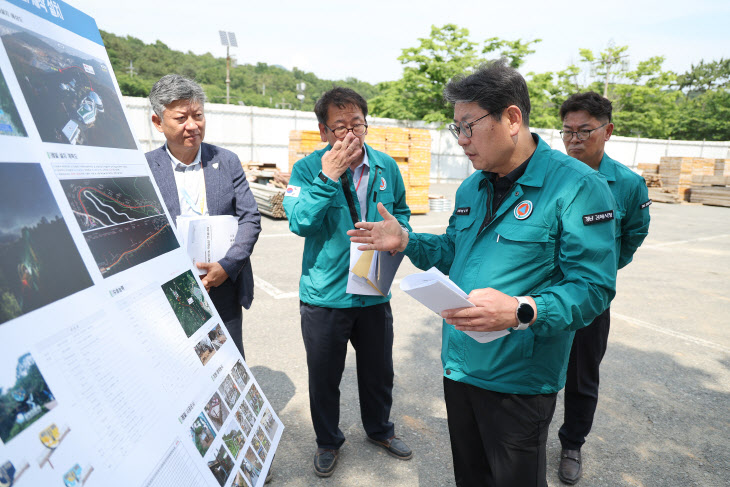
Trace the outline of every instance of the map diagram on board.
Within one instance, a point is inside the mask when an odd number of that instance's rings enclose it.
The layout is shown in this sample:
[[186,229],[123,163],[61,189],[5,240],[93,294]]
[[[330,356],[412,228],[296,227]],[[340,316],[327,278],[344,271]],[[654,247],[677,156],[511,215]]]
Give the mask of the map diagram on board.
[[155,192],[150,177],[121,177],[92,179],[62,180],[61,185],[86,241],[103,277],[108,277],[135,266],[179,247],[162,205]]
[[41,35],[10,23],[0,20],[0,36],[41,138],[45,142],[126,149],[136,149],[136,144],[118,98],[109,69],[105,63],[82,52]]

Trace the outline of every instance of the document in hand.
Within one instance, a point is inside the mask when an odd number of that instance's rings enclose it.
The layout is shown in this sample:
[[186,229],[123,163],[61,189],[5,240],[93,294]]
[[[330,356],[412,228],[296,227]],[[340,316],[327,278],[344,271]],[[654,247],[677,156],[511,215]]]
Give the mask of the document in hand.
[[[401,289],[431,310],[440,315],[443,310],[476,306],[468,300],[467,294],[437,268],[433,267],[427,271],[406,276],[400,283]],[[464,332],[479,343],[486,343],[509,334],[506,330],[491,332]]]
[[[185,249],[192,260],[194,267],[199,262],[209,263],[218,261],[224,257],[234,242],[238,227],[238,220],[235,216],[227,215],[220,215],[216,216],[178,216],[176,221],[178,231]],[[198,269],[199,275],[203,275],[207,271]]]
[[391,256],[390,252],[372,251],[361,251],[356,248],[361,244],[351,243],[350,270],[346,292],[352,294],[388,296],[397,270],[404,256],[401,252]]

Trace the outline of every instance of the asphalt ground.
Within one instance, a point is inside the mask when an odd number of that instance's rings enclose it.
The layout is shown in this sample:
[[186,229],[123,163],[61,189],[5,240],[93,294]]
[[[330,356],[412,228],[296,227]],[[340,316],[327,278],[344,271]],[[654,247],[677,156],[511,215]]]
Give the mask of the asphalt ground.
[[[593,429],[583,449],[584,470],[581,486],[730,486],[730,290],[730,209],[689,204],[674,205],[655,203],[650,207],[652,221],[649,235],[629,266],[619,272],[617,296],[611,307],[611,330],[608,349],[602,364],[599,402]],[[409,461],[399,461],[366,441],[360,420],[354,351],[350,346],[341,386],[341,428],[346,437],[334,475],[326,480],[315,477],[311,466],[316,445],[310,418],[306,359],[300,331],[298,289],[303,239],[290,233],[287,221],[262,218],[263,231],[251,258],[256,282],[254,306],[244,313],[244,344],[249,365],[286,427],[275,457],[273,486],[454,486],[453,470],[442,387],[442,371],[440,361],[441,319],[394,286],[392,301],[395,334],[394,351],[395,380],[391,418],[398,434],[412,447],[415,456]],[[548,438],[548,485],[562,485],[557,476],[560,448],[557,435],[563,412],[561,391]],[[410,218],[415,232],[443,233],[450,213],[433,212]],[[432,185],[430,191],[452,199],[458,185]],[[395,280],[419,270],[404,259]]]

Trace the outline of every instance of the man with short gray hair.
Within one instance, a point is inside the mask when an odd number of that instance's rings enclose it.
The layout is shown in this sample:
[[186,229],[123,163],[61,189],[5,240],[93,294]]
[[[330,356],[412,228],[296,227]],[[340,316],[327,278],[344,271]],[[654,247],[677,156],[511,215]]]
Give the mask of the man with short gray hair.
[[249,308],[253,298],[253,279],[250,257],[261,229],[259,212],[238,157],[233,152],[203,142],[205,134],[204,91],[196,82],[176,74],[164,75],[153,87],[149,97],[154,113],[151,118],[156,129],[165,135],[166,143],[161,147],[145,155],[173,221],[179,216],[233,215],[238,219],[238,229],[234,242],[222,260],[217,262],[196,264],[207,272],[201,279],[238,350],[244,355],[242,339],[242,307]]

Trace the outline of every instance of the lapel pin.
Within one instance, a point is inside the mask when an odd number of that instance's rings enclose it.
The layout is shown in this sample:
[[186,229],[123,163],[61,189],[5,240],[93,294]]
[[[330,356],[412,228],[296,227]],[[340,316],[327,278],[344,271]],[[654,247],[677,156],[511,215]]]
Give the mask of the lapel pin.
[[213,163],[212,164],[213,169],[218,169],[219,163],[217,162]]

